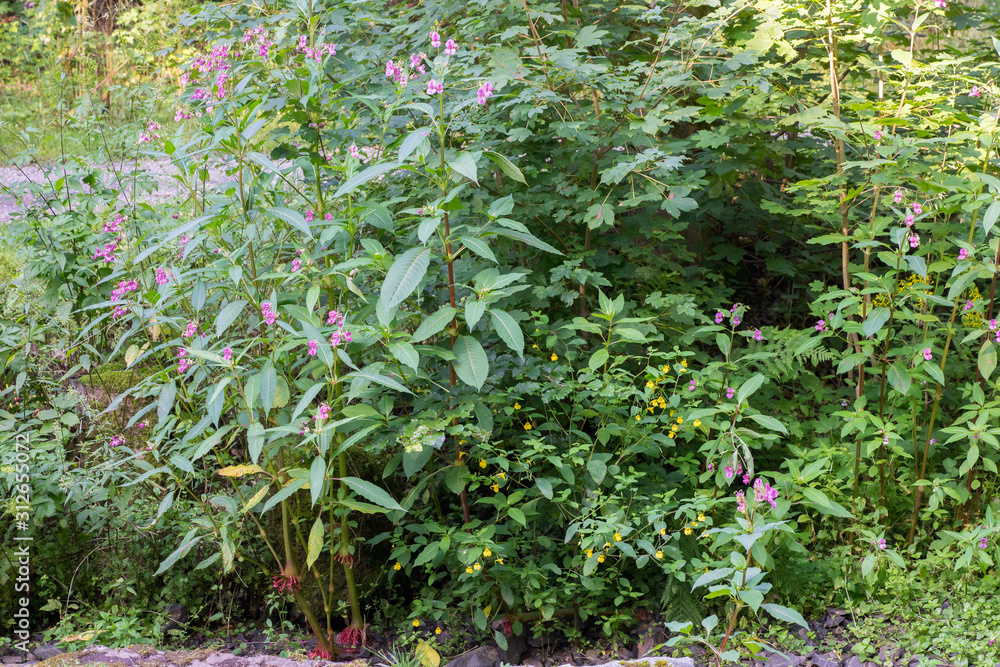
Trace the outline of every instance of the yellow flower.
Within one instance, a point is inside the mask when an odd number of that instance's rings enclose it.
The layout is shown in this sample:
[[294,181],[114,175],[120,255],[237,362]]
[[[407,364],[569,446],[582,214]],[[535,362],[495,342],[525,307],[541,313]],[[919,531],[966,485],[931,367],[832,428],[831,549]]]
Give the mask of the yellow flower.
[[593,556],[593,551],[592,549],[588,549],[586,553],[587,554],[587,558],[589,558]]
[[503,559],[498,557],[495,562],[499,565],[503,565]]
[[539,349],[537,345],[538,344],[533,344],[532,347],[534,349]]
[[683,360],[680,362],[683,367],[687,368],[688,364],[689,363],[685,360]]
[[690,527],[685,527],[684,530],[684,534],[687,535],[691,535],[692,533],[692,528]]
[[606,549],[610,548],[611,544],[608,542],[606,542],[603,548]]
[[482,554],[484,558],[491,556],[491,551],[489,548],[485,548]]
[[696,419],[693,423],[694,427],[700,427],[701,425],[701,424],[700,420]]
[[638,414],[634,416],[636,421],[641,421],[641,416],[642,415]]
[[598,563],[603,563],[605,560],[605,556],[602,554],[598,556]]
[[675,435],[673,432],[670,432],[667,434],[670,439],[674,439]]
[[670,371],[670,367],[669,365],[665,365],[662,367],[662,371],[665,373],[669,372]]
[[420,621],[416,619],[413,622],[413,627],[419,627],[420,623]]
[[661,550],[657,550],[655,557],[658,559],[662,559],[663,557],[663,553]]
[[692,527],[697,527],[699,524],[699,522],[695,521],[691,523]]
[[703,513],[699,513],[697,521],[698,520],[699,522],[703,522],[706,520],[704,515]]
[[646,408],[648,412],[652,413],[654,409],[654,407],[652,406]]
[[659,534],[662,535],[666,535],[666,531],[664,527],[659,530]]
[[614,541],[616,542],[620,542],[622,539],[621,534],[616,532],[614,535]]
[[557,354],[553,353],[550,358],[553,362],[558,360],[558,358]]
[[671,409],[669,413],[669,416],[672,416],[675,412],[675,410]]
[[401,563],[400,562],[396,562],[393,567],[394,570],[399,571],[402,567]]
[[706,537],[708,535],[708,531],[706,530],[699,536],[702,538]]
[[475,571],[479,571],[481,568],[480,562],[479,564],[478,562],[474,564],[474,569]]
[[529,431],[533,428],[532,427],[530,422],[526,422],[524,425],[524,429],[527,431]]
[[491,485],[491,488],[495,494],[499,492],[499,485],[495,484],[493,485]]
[[537,327],[535,330],[536,334],[537,332],[538,334],[539,330]]
[[440,627],[436,627],[435,629],[435,633],[436,635],[440,635],[442,633],[442,629]]
[[675,424],[671,426],[671,432],[675,432],[678,430],[678,426]]
[[684,420],[683,419],[682,417],[678,417],[676,421],[678,425],[679,424],[682,424]]
[[684,367],[682,367],[678,369],[679,374],[680,373],[682,373],[686,372],[687,369]]
[[472,567],[467,567],[465,572],[470,574],[474,572],[473,571]]
[[521,406],[517,401],[514,406],[515,410],[520,410],[521,408]]
[[646,386],[646,387],[651,389],[655,387],[655,383],[651,381],[647,381]]
[[505,479],[505,473],[502,471],[498,473],[497,477],[502,480]]

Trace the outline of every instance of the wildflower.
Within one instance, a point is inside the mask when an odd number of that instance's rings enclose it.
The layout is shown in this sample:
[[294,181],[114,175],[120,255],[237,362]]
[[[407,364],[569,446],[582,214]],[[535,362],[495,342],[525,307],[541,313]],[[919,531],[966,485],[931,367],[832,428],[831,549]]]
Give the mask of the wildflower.
[[349,149],[349,156],[356,159],[360,159],[360,151],[356,145],[351,145]]
[[482,555],[485,559],[492,555],[490,554],[492,553],[490,549],[489,548],[485,548]]
[[779,494],[778,490],[772,487],[759,477],[753,484],[755,499],[756,502],[767,502],[771,505],[772,509],[776,508],[776,500]]
[[558,358],[557,354],[553,353],[550,357],[550,360],[554,362],[558,360]]
[[524,430],[529,431],[531,430],[532,426],[530,422],[526,422],[524,425]]
[[986,549],[988,545],[988,540],[986,537],[982,537],[980,540],[979,544],[979,548],[982,549]]
[[964,260],[968,258],[968,254],[966,249],[965,248],[961,248],[958,255],[958,260]]
[[271,310],[271,306],[270,303],[265,301],[261,305],[261,312],[263,317],[268,325],[273,325],[278,318],[278,314]]
[[495,484],[492,484],[490,488],[492,489],[494,493],[498,493],[499,491],[499,485]]
[[761,330],[757,329],[755,329],[753,333],[753,338],[758,341],[762,341],[763,339],[763,335]]
[[222,356],[223,360],[227,362],[231,361],[232,357],[232,351],[230,347],[226,347],[223,351],[223,355]]
[[991,319],[988,326],[991,331],[997,330],[997,320],[995,319]]
[[126,440],[123,436],[117,435],[113,436],[109,442],[109,447],[116,448],[125,444],[126,444]]
[[665,373],[668,373],[670,370],[670,366],[668,365],[664,365],[661,370]]
[[481,564],[477,562],[477,563],[474,564],[473,568],[475,571],[479,571],[481,568]]
[[885,539],[881,537],[878,544],[879,548],[883,550],[887,548],[887,543]]
[[741,320],[740,316],[734,315],[732,321],[734,326],[738,326],[740,324]]
[[401,570],[402,566],[401,563],[397,561],[397,562],[394,564],[393,569],[397,571]]
[[516,410],[520,410],[521,408],[521,406],[517,401],[514,406],[515,411]]
[[874,133],[874,139],[875,141],[879,141],[882,137],[883,135],[881,131],[877,129]]
[[707,520],[706,519],[703,513],[699,513],[697,520],[699,522],[704,522]]
[[901,203],[903,195],[902,191],[897,189],[894,193],[893,197],[894,203],[898,204]]
[[734,397],[735,393],[735,389],[731,387],[727,387],[726,391],[726,395],[727,399],[731,399]]
[[685,535],[691,535],[693,531],[692,532],[692,528],[688,526],[689,527],[685,527],[683,531]]
[[302,262],[298,259],[293,259],[291,267],[291,271],[294,272],[298,271],[302,266]]
[[921,204],[917,202],[913,202],[911,205],[912,210],[915,215],[920,215],[922,212],[922,206]]
[[495,562],[499,565],[503,565],[503,559],[498,557]]
[[742,477],[742,481],[744,485],[749,485],[750,481],[750,478],[748,473],[744,473]]
[[911,214],[906,216],[904,221],[907,227],[912,227],[915,221],[915,217]]
[[487,463],[485,460],[481,459],[479,463],[479,467],[483,469],[484,469],[487,467]]
[[443,92],[443,84],[439,83],[433,78],[428,81],[426,92],[427,94],[432,96]]
[[657,550],[654,558],[661,559],[663,558],[663,554],[662,550]]
[[826,324],[824,320],[820,319],[821,320],[818,320],[814,328],[816,330],[821,332],[825,330],[826,326]]
[[621,534],[616,532],[613,538],[615,542],[620,542],[622,539]]
[[493,96],[494,87],[490,82],[486,81],[487,82],[482,82],[477,90],[477,103],[482,106],[486,104],[487,99]]
[[440,48],[441,44],[441,39],[439,33],[435,31],[431,31],[429,35],[431,42],[432,47],[436,48]]
[[636,421],[641,421],[641,416],[642,415],[638,414],[634,416]]
[[743,491],[740,491],[735,494],[737,501],[737,511],[745,514],[747,510],[745,499],[745,495]]
[[280,593],[296,593],[300,587],[300,581],[298,577],[294,576],[287,576],[283,574],[281,575],[273,576],[273,588],[277,590]]
[[724,313],[723,315],[722,311],[718,311],[715,316],[715,322],[720,325],[724,318]]
[[967,302],[964,307],[963,310],[969,310],[973,308],[973,303],[971,300],[967,300]]
[[604,563],[606,558],[604,554],[600,554],[598,557],[598,563]]
[[457,51],[457,43],[452,39],[450,39],[446,42],[444,51],[445,55],[454,55]]
[[165,269],[161,268],[158,268],[155,275],[155,280],[158,285],[166,285],[169,281],[169,276]]
[[909,240],[909,244],[912,249],[916,249],[919,245],[919,236],[915,234],[911,234]]
[[973,86],[971,91],[969,95],[969,97],[977,98],[981,97],[981,93],[979,88],[977,86]]
[[923,351],[923,355],[924,359],[929,361],[933,359],[933,353],[931,349],[932,348],[925,348]]
[[440,635],[442,633],[442,629],[440,627],[436,627],[435,629],[435,633],[436,635]]
[[728,479],[732,479],[734,475],[734,471],[732,467],[728,466],[724,466],[724,473],[726,478]]
[[[324,217],[324,220],[327,221],[332,221],[333,218],[332,213],[326,213]],[[324,246],[324,250],[326,249]]]
[[692,391],[696,388],[697,384],[695,379],[691,379],[688,386],[688,391]]
[[946,0],[934,0],[934,6],[938,8],[944,9],[946,6]]
[[593,556],[593,551],[592,549],[588,549],[586,553],[588,559],[589,558]]
[[308,345],[310,350],[308,352],[309,356],[316,356],[318,347],[318,341],[314,340],[310,340]]

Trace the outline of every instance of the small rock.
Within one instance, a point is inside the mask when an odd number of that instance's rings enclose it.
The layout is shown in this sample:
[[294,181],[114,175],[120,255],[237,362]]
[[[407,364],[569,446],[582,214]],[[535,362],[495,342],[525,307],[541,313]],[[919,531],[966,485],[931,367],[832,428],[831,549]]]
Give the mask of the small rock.
[[523,664],[527,667],[544,667],[544,663],[542,659],[535,657],[525,659]]
[[790,654],[774,654],[765,663],[766,667],[800,667],[805,660],[801,657]]
[[515,635],[507,636],[507,649],[498,648],[499,655],[502,662],[512,665],[516,665],[520,664],[528,648],[528,646],[523,635]]
[[831,629],[843,625],[845,621],[845,617],[838,615],[829,615],[824,623],[824,628]]
[[807,656],[811,662],[816,667],[841,667],[842,664],[840,659],[833,654],[822,654],[814,651]]
[[880,649],[877,662],[880,664],[885,664],[888,662],[894,662],[903,657],[904,651],[902,648],[891,646],[885,646]]
[[643,658],[652,653],[669,639],[667,632],[661,626],[652,626],[640,632],[640,640],[637,645],[636,650],[636,658]]
[[863,667],[863,663],[857,656],[851,655],[844,664],[844,667]]
[[209,665],[218,666],[223,666],[232,661],[236,660],[235,656],[225,653],[216,653],[207,657],[205,660]]
[[118,661],[128,661],[139,660],[141,657],[139,653],[134,652],[123,649],[109,649],[104,652],[106,658],[112,658],[107,662]]
[[5,665],[19,664],[24,662],[24,657],[20,655],[15,656],[6,656],[2,658],[2,663]]
[[32,653],[40,660],[46,660],[66,652],[64,650],[53,645],[49,644],[44,644],[34,649]]
[[488,646],[483,646],[467,652],[458,656],[447,663],[448,667],[498,667],[501,661],[499,652],[496,647]]

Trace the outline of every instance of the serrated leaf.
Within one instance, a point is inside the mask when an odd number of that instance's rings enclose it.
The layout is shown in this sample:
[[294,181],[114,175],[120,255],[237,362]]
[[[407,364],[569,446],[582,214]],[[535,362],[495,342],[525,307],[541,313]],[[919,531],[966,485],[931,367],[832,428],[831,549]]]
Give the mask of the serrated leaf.
[[771,603],[764,603],[760,606],[765,609],[771,616],[780,621],[797,624],[809,630],[808,626],[802,616],[795,610],[779,605]]
[[351,490],[369,501],[382,508],[389,511],[406,511],[386,491],[371,483],[354,477],[344,477],[339,480],[347,485]]
[[761,374],[757,374],[752,377],[741,385],[738,394],[737,400],[738,404],[742,404],[745,400],[755,393],[765,381],[765,376]]
[[988,208],[983,218],[983,224],[986,236],[988,236],[1000,216],[1000,201],[994,201]]
[[766,415],[758,414],[748,415],[750,419],[752,419],[766,428],[787,434],[788,432],[785,426],[781,422],[774,418]]
[[997,367],[997,353],[993,341],[987,340],[983,345],[980,350],[978,358],[978,368],[983,377],[988,380]]
[[427,339],[443,330],[453,320],[457,310],[449,306],[445,306],[434,313],[425,317],[423,321],[411,337],[412,342],[420,342]]
[[334,198],[338,198],[352,192],[365,183],[395,169],[401,168],[395,163],[384,163],[382,164],[374,165],[355,175],[342,184],[333,195]]
[[457,155],[451,160],[447,161],[448,166],[456,172],[464,176],[478,185],[478,172],[475,160],[469,152],[463,151]]
[[416,288],[428,269],[430,261],[431,249],[418,247],[409,250],[398,257],[388,271],[381,289],[381,298],[387,308],[392,308],[403,302]]
[[424,141],[428,140],[430,129],[422,127],[411,132],[402,142],[398,151],[397,164],[402,164],[420,145]]
[[173,406],[177,390],[174,382],[169,382],[161,387],[157,403],[157,414],[159,422],[165,422]]
[[248,451],[252,461],[256,464],[262,451],[264,443],[264,428],[259,422],[254,422],[247,427]]
[[891,312],[889,308],[881,307],[873,309],[868,315],[863,324],[863,330],[865,337],[871,337],[877,333],[885,324],[889,319]]
[[464,245],[476,254],[495,263],[499,262],[490,248],[487,242],[479,238],[470,236],[462,236],[459,240]]
[[307,543],[308,547],[306,562],[306,568],[310,569],[319,557],[322,551],[324,545],[325,529],[322,518],[318,516],[315,521],[310,531]]
[[267,209],[268,213],[286,222],[309,238],[313,237],[308,223],[302,214],[295,210],[283,207],[272,207]]
[[525,178],[520,169],[504,156],[493,151],[488,150],[484,150],[483,154],[489,159],[499,166],[502,171],[509,177],[522,184],[526,184]]
[[219,476],[239,478],[249,474],[264,473],[266,471],[257,465],[253,465],[245,464],[246,465],[228,466],[223,468],[216,472]]
[[312,507],[316,504],[322,496],[324,490],[325,482],[326,466],[325,459],[321,456],[317,456],[313,461],[310,467],[310,487]]
[[487,356],[480,343],[470,336],[459,336],[455,341],[452,351],[457,358],[453,363],[457,375],[465,383],[480,390],[488,377],[489,369],[489,364]]
[[517,353],[519,357],[523,358],[523,352],[525,343],[523,333],[520,327],[513,317],[504,311],[496,310],[490,310],[491,320],[494,330],[507,345],[511,350]]

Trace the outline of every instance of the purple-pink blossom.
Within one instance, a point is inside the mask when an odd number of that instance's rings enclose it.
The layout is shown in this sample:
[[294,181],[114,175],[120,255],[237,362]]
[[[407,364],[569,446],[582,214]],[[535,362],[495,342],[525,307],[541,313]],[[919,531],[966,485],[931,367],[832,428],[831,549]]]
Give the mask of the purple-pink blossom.
[[439,83],[433,78],[428,82],[426,91],[428,95],[432,95],[439,94],[443,92],[443,84]]
[[916,233],[911,233],[909,240],[909,244],[911,249],[915,249],[919,247],[920,242],[919,235],[915,234]]
[[979,86],[973,86],[971,91],[969,94],[970,97],[977,98],[981,97],[981,93],[979,88],[977,87]]
[[229,362],[232,358],[232,352],[231,347],[226,346],[228,347],[224,348],[222,357],[224,361]]
[[271,303],[264,301],[261,306],[261,312],[265,320],[268,325],[273,325],[276,321],[278,317],[277,313],[271,309]]
[[776,500],[779,494],[778,490],[772,487],[766,482],[760,478],[755,480],[753,487],[756,502],[767,502],[771,505],[772,509],[776,508]]
[[318,341],[314,340],[310,340],[308,345],[309,349],[308,353],[310,357],[311,356],[316,356],[318,347]]
[[457,53],[457,43],[452,39],[448,39],[445,45],[444,53],[449,56]]
[[724,314],[720,311],[718,311],[715,316],[715,321],[717,324],[721,324],[724,318]]
[[726,390],[726,395],[727,399],[731,399],[734,397],[735,393],[735,389],[732,387],[727,387]]
[[169,281],[169,275],[165,269],[161,267],[157,269],[155,276],[155,280],[158,285],[166,285]]
[[825,320],[821,319],[819,320],[818,320],[814,327],[816,331],[823,331],[826,329],[826,325]]
[[429,35],[431,42],[432,48],[440,48],[441,44],[441,39],[440,34],[436,31],[431,31]]
[[747,507],[745,499],[745,495],[743,491],[738,491],[735,495],[737,502],[737,511],[746,515]]
[[898,204],[901,203],[903,195],[902,191],[897,189],[894,193],[893,197],[894,203]]
[[931,348],[925,348],[922,353],[925,360],[929,361],[933,359],[933,353]]
[[921,204],[917,202],[913,202],[911,205],[912,210],[915,215],[920,215],[922,212],[922,206]]
[[965,248],[961,248],[958,255],[958,260],[963,260],[967,259],[968,255],[967,251]]
[[762,341],[764,337],[762,331],[758,329],[755,329],[753,333],[753,338],[758,341]]
[[477,91],[477,103],[480,105],[485,105],[488,98],[493,96],[494,87],[489,81],[481,82]]

